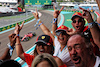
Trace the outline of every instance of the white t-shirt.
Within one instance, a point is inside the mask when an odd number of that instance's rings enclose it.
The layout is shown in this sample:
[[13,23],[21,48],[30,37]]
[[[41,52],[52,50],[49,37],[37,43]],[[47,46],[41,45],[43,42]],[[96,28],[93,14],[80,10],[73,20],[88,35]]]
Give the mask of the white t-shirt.
[[96,56],[96,61],[94,67],[100,67],[100,57],[98,56]]
[[60,47],[61,47],[59,42],[55,36],[54,42],[55,46],[55,50],[53,56],[56,56],[60,58],[64,63],[65,65],[66,63],[67,67],[75,67],[73,63],[70,58],[70,56],[68,51],[67,44],[65,47],[61,52]]

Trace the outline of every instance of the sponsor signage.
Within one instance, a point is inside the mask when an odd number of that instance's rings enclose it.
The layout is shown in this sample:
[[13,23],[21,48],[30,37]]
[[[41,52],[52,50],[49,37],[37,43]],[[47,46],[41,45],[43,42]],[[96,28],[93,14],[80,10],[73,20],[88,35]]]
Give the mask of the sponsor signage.
[[25,5],[50,5],[52,2],[52,0],[25,0]]

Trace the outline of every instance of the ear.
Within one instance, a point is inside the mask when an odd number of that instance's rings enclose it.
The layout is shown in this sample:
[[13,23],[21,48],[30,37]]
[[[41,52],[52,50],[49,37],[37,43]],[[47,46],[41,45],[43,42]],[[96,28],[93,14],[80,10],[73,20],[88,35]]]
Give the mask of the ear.
[[72,25],[73,27],[73,23],[71,23]]

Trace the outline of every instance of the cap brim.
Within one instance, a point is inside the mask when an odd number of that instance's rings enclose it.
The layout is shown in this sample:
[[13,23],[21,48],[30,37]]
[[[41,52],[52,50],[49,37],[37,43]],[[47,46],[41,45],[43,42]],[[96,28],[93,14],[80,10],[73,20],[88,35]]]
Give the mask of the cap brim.
[[82,18],[82,17],[78,15],[74,15],[71,19],[72,21],[75,17],[79,17]]
[[57,29],[55,32],[62,31],[60,30],[65,31],[67,30],[62,29]]
[[[41,40],[38,40],[35,44],[42,42],[43,43],[47,45],[48,45],[45,41]],[[49,42],[49,44],[50,44],[50,43]]]

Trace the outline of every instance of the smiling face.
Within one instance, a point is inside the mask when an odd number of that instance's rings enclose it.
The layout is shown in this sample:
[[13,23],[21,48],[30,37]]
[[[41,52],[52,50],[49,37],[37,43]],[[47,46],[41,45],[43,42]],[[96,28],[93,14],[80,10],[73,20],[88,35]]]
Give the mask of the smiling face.
[[85,40],[84,42],[84,38],[83,38],[79,35],[75,35],[71,37],[69,38],[71,39],[69,39],[67,44],[70,55],[70,57],[72,61],[75,65],[77,67],[87,67],[85,65],[87,64],[85,63],[89,63],[87,61],[88,59],[89,51],[87,50],[85,44],[86,46]]
[[76,32],[82,32],[84,28],[85,23],[82,19],[82,18],[79,17],[75,17],[72,21],[72,26],[75,28]]
[[57,35],[58,41],[61,43],[59,44],[63,44],[66,45],[67,43],[68,36],[66,32],[61,30],[56,33],[59,33],[59,35]]
[[45,53],[49,53],[49,55],[52,51],[52,46],[44,44],[45,43],[39,42],[41,43],[37,43],[36,49],[38,54]]

